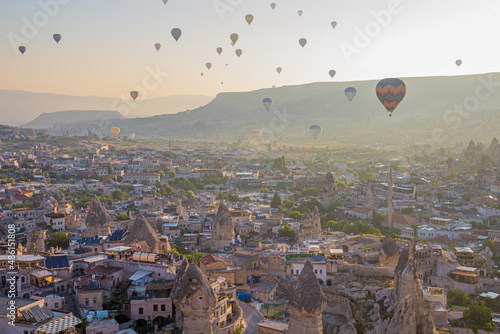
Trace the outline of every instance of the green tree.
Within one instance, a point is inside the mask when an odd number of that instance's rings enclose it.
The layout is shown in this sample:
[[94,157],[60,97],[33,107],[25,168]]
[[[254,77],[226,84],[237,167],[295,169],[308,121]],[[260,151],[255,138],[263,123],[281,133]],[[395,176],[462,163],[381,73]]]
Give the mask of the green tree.
[[51,236],[48,241],[48,247],[59,247],[65,249],[69,247],[70,235],[62,232],[56,232],[51,235]]
[[382,214],[378,213],[374,213],[373,216],[372,220],[372,224],[376,227],[380,227],[380,226],[384,219],[384,216]]
[[278,193],[276,192],[271,202],[271,208],[278,208],[282,203],[281,199]]
[[493,253],[493,257],[496,257],[498,254],[497,249],[493,240],[491,239],[486,239],[479,248],[479,252],[483,251],[487,246]]
[[452,289],[448,291],[447,296],[448,304],[452,305],[465,306],[469,305],[469,298],[468,294],[463,292],[459,289]]
[[117,222],[129,220],[130,219],[128,215],[121,213],[117,215],[116,220]]
[[491,309],[487,307],[485,302],[476,300],[463,312],[463,317],[466,322],[468,327],[474,330],[480,329],[495,330],[496,326],[492,321],[492,314]]
[[278,230],[279,235],[282,237],[294,238],[295,232],[291,227],[290,229],[289,225],[285,224],[283,227]]
[[415,211],[413,207],[404,207],[401,209],[401,213],[407,215],[411,215],[415,214]]
[[298,221],[301,220],[302,216],[302,213],[298,211],[293,211],[288,213],[288,217],[294,219]]
[[108,165],[108,175],[112,175],[114,172],[113,167],[110,165]]

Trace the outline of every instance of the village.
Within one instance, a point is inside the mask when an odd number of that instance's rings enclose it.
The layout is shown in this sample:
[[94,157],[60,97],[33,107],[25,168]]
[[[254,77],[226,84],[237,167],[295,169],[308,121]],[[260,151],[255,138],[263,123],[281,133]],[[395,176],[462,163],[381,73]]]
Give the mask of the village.
[[270,144],[265,151],[240,143],[136,143],[65,136],[0,146],[0,271],[1,327],[7,326],[9,294],[14,291],[16,308],[15,325],[8,333],[222,333],[471,333],[472,328],[480,333],[494,332],[500,321],[500,286],[498,265],[500,245],[500,145],[495,138],[487,146],[472,142],[445,149],[407,148],[410,153],[381,156],[379,147],[366,147],[362,153]]

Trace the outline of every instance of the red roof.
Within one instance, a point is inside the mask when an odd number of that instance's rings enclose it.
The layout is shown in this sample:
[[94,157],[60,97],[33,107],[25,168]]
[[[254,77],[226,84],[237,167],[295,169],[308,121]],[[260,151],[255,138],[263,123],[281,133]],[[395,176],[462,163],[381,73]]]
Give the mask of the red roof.
[[226,259],[224,259],[218,256],[213,254],[210,254],[204,257],[199,260],[202,264],[206,266],[212,263],[217,262],[222,262],[226,263],[227,262]]
[[457,244],[458,242],[458,240],[453,239],[446,235],[443,235],[429,239],[427,241],[435,244],[447,245],[449,246],[453,244]]

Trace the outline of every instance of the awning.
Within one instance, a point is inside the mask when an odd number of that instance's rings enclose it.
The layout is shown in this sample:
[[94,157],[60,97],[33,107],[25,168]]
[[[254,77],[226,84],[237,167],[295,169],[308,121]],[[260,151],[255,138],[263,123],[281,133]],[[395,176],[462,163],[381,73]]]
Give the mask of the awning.
[[141,270],[137,270],[129,279],[130,281],[134,281],[140,279],[153,273],[153,271]]
[[70,313],[58,319],[40,327],[37,329],[38,333],[55,334],[59,333],[60,331],[64,331],[68,329],[73,328],[77,325],[81,323],[81,320],[73,315]]

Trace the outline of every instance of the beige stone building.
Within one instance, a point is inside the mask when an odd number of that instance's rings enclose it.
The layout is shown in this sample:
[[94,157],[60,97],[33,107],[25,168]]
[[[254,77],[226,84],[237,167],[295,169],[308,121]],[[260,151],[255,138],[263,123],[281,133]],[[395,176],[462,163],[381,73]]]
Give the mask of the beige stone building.
[[313,211],[310,216],[305,213],[302,218],[300,226],[298,242],[301,244],[307,239],[316,239],[321,237],[321,216],[317,207]]
[[215,216],[212,225],[212,233],[211,246],[210,246],[212,250],[217,250],[233,242],[235,238],[235,225],[230,212],[228,208],[222,203],[221,203]]
[[111,220],[106,209],[97,196],[94,195],[91,202],[89,211],[86,218],[85,223],[86,229],[85,234],[87,237],[106,236],[111,235],[110,224]]

